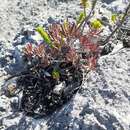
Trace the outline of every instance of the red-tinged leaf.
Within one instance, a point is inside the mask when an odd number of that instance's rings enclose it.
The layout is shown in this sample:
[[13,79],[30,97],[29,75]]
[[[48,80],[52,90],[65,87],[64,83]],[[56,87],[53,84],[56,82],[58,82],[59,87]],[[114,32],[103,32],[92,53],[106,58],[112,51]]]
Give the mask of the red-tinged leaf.
[[81,36],[79,40],[81,44],[83,44],[88,41],[89,41],[88,37],[84,36]]
[[41,44],[37,46],[34,50],[35,55],[39,57],[44,57],[45,55],[45,48],[43,44]]
[[90,70],[91,70],[95,69],[97,63],[97,59],[94,57],[90,57],[88,60],[88,66]]
[[97,38],[97,33],[99,36],[99,32],[98,32],[94,30],[90,30],[86,35],[80,37],[80,42],[83,47],[91,52],[97,52],[99,50],[99,46],[95,43],[94,43],[93,39]]
[[30,43],[28,44],[27,44],[25,48],[23,50],[25,54],[25,55],[30,56],[34,55],[33,54],[33,48],[31,43]]
[[68,53],[66,53],[66,59],[68,62],[72,62],[74,65],[78,62],[79,58],[75,50],[74,49],[70,49]]
[[91,50],[89,51],[93,52],[97,51],[98,47],[96,44],[88,44],[84,47],[86,47],[86,49]]
[[103,29],[99,30],[95,30],[91,28],[90,28],[89,32],[86,34],[92,36],[98,36],[101,32],[102,34]]
[[60,48],[61,44],[63,44],[64,43],[62,33],[61,35],[62,28],[60,24],[52,24],[49,28],[49,32],[51,39],[52,40],[54,45],[55,45],[56,48]]

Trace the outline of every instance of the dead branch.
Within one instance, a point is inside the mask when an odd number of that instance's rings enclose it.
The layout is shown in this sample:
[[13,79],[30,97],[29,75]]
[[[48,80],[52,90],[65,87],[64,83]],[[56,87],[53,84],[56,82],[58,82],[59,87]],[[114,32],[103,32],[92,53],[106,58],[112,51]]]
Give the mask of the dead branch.
[[127,16],[130,9],[130,2],[129,5],[128,5],[124,14],[120,22],[120,24],[118,24],[116,28],[115,27],[115,31],[114,29],[113,31],[106,39],[105,41],[104,39],[104,43],[108,43],[110,39],[117,31],[122,25],[126,19]]

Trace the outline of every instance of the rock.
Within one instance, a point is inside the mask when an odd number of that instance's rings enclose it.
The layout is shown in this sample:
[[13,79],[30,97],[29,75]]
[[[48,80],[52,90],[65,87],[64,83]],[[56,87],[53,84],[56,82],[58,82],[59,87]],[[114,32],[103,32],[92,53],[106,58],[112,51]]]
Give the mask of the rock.
[[[1,39],[7,42],[11,43],[17,32],[19,32],[23,26],[24,27],[26,25],[32,25],[32,26],[36,24],[45,22],[46,21],[48,17],[58,18],[60,19],[67,16],[67,15],[76,16],[76,11],[81,10],[80,7],[79,5],[78,7],[79,1],[74,1],[63,0],[57,1],[59,0],[41,0],[37,1],[35,0],[31,0],[31,2],[26,0],[22,1],[18,0],[19,1],[13,0],[14,1],[6,0],[0,4],[0,22],[1,20],[0,27],[1,27],[0,30]],[[70,3],[68,5],[67,1]],[[75,8],[76,6],[76,10],[75,12]]]
[[104,46],[101,52],[101,55],[106,55],[110,53],[110,51],[111,53],[114,48],[113,44],[111,43],[109,43],[105,45]]
[[[19,90],[20,89],[19,86],[16,86],[16,78],[13,78],[9,80],[5,80],[7,81],[3,83],[2,86],[1,90],[2,94],[7,96],[8,97],[14,97],[18,94],[17,93]],[[10,77],[9,76],[7,77],[6,78],[6,79]]]
[[5,59],[5,57],[2,57],[1,59],[0,57],[0,64],[1,68],[5,66],[5,64],[6,66],[8,61],[9,60]]
[[128,15],[125,21],[124,22],[124,23],[120,28],[118,35],[118,39],[123,41],[123,46],[126,47],[130,47],[130,19],[129,15]]
[[126,37],[128,38],[123,39],[123,46],[127,48],[130,47],[130,36]]
[[9,127],[5,130],[13,130],[17,129],[17,125],[13,125]]
[[10,95],[14,95],[14,94],[16,90],[16,85],[14,84],[9,84],[8,86],[8,90],[10,94]]
[[102,2],[104,2],[108,4],[112,3],[114,1],[112,0],[108,0],[110,1],[106,0],[102,0]]
[[103,16],[102,15],[101,20],[104,22],[109,23],[109,19],[107,17]]
[[0,95],[0,123],[3,118],[3,116],[7,114],[11,109],[10,110],[10,105],[9,100],[6,96],[2,95],[1,97]]
[[48,23],[53,24],[51,23],[55,23],[55,20],[51,17],[48,18]]
[[17,97],[13,97],[12,99],[11,97],[10,105],[13,112],[18,111],[20,107],[19,106],[19,98]]
[[6,111],[7,110],[2,107],[0,107],[0,111],[3,112],[4,112]]

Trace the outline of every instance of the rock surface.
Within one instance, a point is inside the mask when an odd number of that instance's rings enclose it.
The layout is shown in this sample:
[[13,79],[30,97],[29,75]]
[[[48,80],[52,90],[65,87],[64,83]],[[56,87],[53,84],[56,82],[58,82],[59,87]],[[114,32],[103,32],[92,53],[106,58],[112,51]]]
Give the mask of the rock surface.
[[[49,17],[56,18],[62,18],[68,16],[75,16],[76,12],[77,14],[79,10],[81,10],[78,5],[79,1],[73,1],[69,0],[69,4],[68,5],[67,0],[62,3],[62,1],[52,0],[12,0],[5,0],[1,2],[0,7],[0,40],[3,40],[7,42],[12,42],[12,38],[14,38],[17,32],[21,30],[21,28],[25,26],[26,25],[34,25],[42,23],[46,21]],[[75,11],[75,6],[77,7]]]
[[[115,53],[111,53],[107,55],[100,58],[96,70],[89,73],[85,81],[76,95],[66,104],[62,108],[58,110],[52,115],[40,119],[36,119],[29,117],[25,116],[22,112],[18,111],[19,105],[18,107],[19,97],[14,97],[8,98],[0,91],[0,130],[130,130],[130,48],[123,48]],[[72,1],[68,3],[64,0],[59,1],[55,0],[37,0],[39,1],[33,0],[17,0],[3,0],[0,5],[0,50],[0,90],[5,83],[4,80],[6,77],[7,69],[12,61],[11,58],[12,50],[15,48],[10,44],[18,31],[19,33],[21,29],[26,25],[36,26],[36,24],[45,23],[47,24],[54,20],[54,18],[58,19],[62,18],[66,16],[70,16],[74,17],[74,14],[78,14],[80,9],[77,1]],[[102,6],[102,11],[105,5],[105,9],[109,12],[110,4],[115,2],[119,4],[119,0],[109,3],[107,6],[107,1],[105,0],[103,2],[99,7]],[[48,21],[45,19],[49,18]],[[109,13],[107,14],[109,17]]]

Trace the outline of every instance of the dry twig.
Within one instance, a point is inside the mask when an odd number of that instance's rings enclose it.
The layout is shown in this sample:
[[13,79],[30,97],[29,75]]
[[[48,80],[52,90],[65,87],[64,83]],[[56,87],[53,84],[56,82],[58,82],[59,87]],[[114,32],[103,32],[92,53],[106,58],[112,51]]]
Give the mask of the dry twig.
[[110,39],[117,31],[117,29],[118,31],[120,27],[121,27],[125,20],[127,16],[130,9],[130,2],[129,5],[128,5],[124,14],[120,22],[121,23],[117,25],[117,26],[113,31],[106,39],[105,41],[104,39],[104,43],[108,43]]

